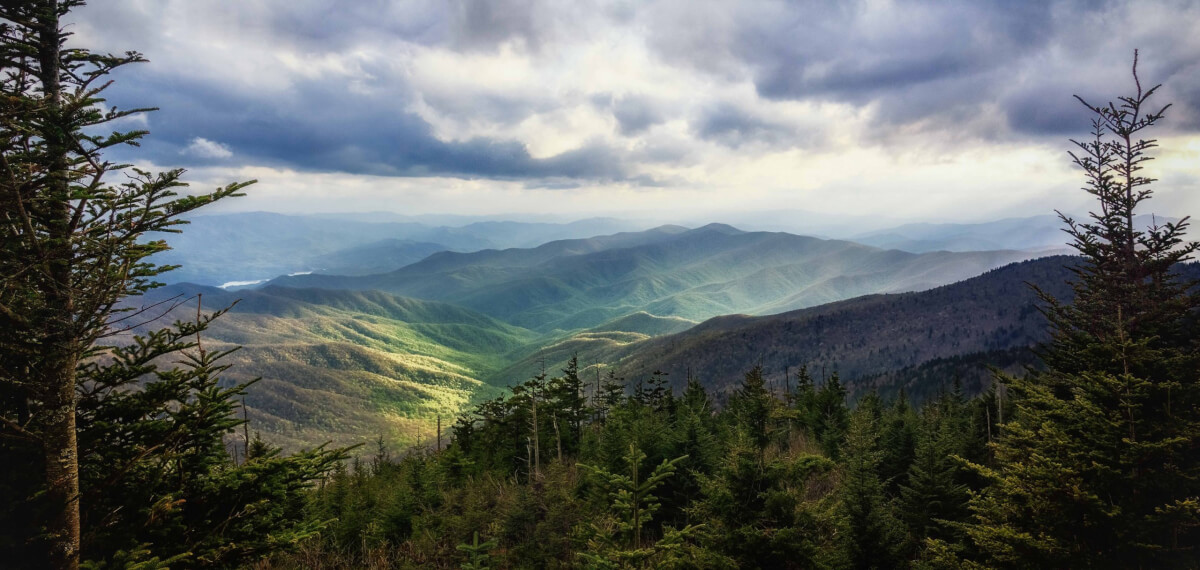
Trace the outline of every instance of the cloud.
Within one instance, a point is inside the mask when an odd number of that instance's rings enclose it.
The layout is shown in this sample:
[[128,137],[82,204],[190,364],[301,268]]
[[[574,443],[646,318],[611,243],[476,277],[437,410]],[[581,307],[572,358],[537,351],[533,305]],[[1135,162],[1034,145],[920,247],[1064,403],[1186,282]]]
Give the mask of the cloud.
[[[468,182],[543,191],[561,201],[586,192],[679,192],[701,202],[721,193],[760,187],[762,203],[853,186],[838,199],[864,207],[910,202],[864,186],[903,178],[909,187],[942,193],[941,209],[961,195],[967,205],[985,175],[1012,185],[1028,184],[1027,202],[1064,182],[1021,181],[1000,171],[952,180],[941,164],[971,165],[986,157],[1049,154],[1060,160],[1068,137],[1085,137],[1089,118],[1072,94],[1100,103],[1130,91],[1129,66],[1133,47],[1141,48],[1144,83],[1165,83],[1159,102],[1174,102],[1161,131],[1187,141],[1200,134],[1200,4],[1172,0],[1087,2],[1083,0],[947,2],[935,0],[746,0],[734,6],[723,0],[584,0],[578,3],[543,0],[259,0],[113,0],[79,9],[70,42],[119,53],[131,48],[145,53],[152,63],[119,71],[108,99],[121,108],[152,106],[164,109],[138,118],[152,132],[138,149],[113,149],[116,160],[188,167],[268,168],[277,171],[339,175],[338,192],[352,193],[348,180],[387,178],[409,190],[412,183],[457,186]],[[865,175],[872,165],[890,170],[886,180]],[[1163,181],[1195,179],[1168,173]]]
[[660,104],[646,97],[629,96],[616,99],[612,104],[612,112],[619,125],[619,130],[622,135],[629,136],[641,134],[651,127],[666,120],[666,116]]
[[123,97],[156,92],[162,106],[172,112],[151,114],[153,135],[139,149],[123,150],[129,160],[139,156],[164,164],[176,162],[182,156],[209,160],[234,156],[243,164],[263,164],[381,176],[440,176],[508,179],[560,177],[618,181],[630,177],[616,150],[598,142],[542,158],[535,158],[522,142],[488,137],[474,137],[459,141],[441,140],[421,117],[407,110],[407,102],[399,90],[364,93],[347,92],[342,86],[315,79],[295,79],[288,98],[264,98],[255,93],[227,90],[172,76],[143,75],[114,89]]
[[233,153],[226,145],[200,137],[196,137],[179,153],[203,159],[224,159],[232,157]]
[[786,125],[770,121],[729,103],[721,103],[705,111],[694,126],[696,134],[700,137],[735,149],[747,144],[777,146],[790,144],[797,140],[797,133]]
[[[1193,131],[1200,97],[1195,88],[1200,48],[1193,31],[1200,20],[1200,4],[1173,2],[1122,2],[1032,1],[938,2],[903,0],[876,2],[791,2],[749,1],[730,12],[718,2],[699,0],[694,3],[659,2],[643,13],[641,23],[656,32],[647,36],[651,46],[667,61],[701,71],[720,81],[751,80],[758,95],[769,100],[822,101],[850,104],[870,112],[874,129],[916,128],[934,136],[947,133],[961,139],[965,126],[979,126],[971,135],[994,140],[996,136],[1059,135],[1072,128],[1084,131],[1087,122],[1071,95],[1084,92],[1105,100],[1124,92],[1127,75],[1133,48],[1143,48],[1145,78],[1169,83],[1162,98],[1172,100]],[[995,133],[996,122],[973,119],[998,111],[1011,132]]]

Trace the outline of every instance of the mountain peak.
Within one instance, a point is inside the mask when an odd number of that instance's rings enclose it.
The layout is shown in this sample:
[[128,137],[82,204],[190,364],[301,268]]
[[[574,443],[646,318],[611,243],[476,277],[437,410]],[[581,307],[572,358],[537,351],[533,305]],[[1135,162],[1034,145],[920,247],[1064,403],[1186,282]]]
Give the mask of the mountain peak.
[[735,235],[747,233],[727,224],[719,223],[714,222],[694,229],[692,231],[697,233],[706,232],[714,232],[729,235]]

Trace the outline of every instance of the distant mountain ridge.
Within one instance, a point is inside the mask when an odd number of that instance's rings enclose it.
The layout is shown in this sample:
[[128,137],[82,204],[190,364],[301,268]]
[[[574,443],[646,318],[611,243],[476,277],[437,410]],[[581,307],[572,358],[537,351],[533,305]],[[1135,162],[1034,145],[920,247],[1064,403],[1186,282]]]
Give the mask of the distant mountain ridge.
[[436,251],[473,251],[490,248],[531,247],[550,241],[646,228],[648,224],[609,218],[594,218],[565,223],[527,222],[472,222],[461,226],[431,225],[406,217],[381,214],[346,215],[288,215],[266,212],[193,216],[181,234],[151,235],[151,239],[165,239],[173,249],[156,255],[153,261],[164,264],[179,264],[182,268],[162,276],[171,282],[193,282],[215,286],[229,281],[256,281],[299,272],[328,272],[340,274],[365,274],[389,271],[419,260]]
[[[1019,218],[1012,218],[980,223],[921,223],[907,224],[851,236],[846,238],[856,242],[888,249],[896,249],[918,253],[937,251],[980,251],[1008,249],[1065,253],[1070,251],[1067,246],[1070,237],[1063,231],[1065,226],[1056,214]],[[1144,229],[1154,223],[1173,222],[1178,219],[1151,215],[1140,215],[1135,218],[1135,225]]]
[[766,314],[817,305],[871,293],[921,290],[971,277],[990,269],[1037,256],[1033,253],[1012,251],[916,254],[884,250],[847,241],[827,240],[776,232],[745,232],[720,223],[689,230],[670,225],[640,232],[552,242],[530,249],[486,250],[469,253],[441,252],[390,273],[366,276],[304,275],[274,279],[272,285],[364,290],[376,289],[401,295],[456,303],[522,327],[543,332],[587,329],[620,317],[641,311],[657,316],[699,320],[730,313]]
[[[438,251],[472,252],[487,249],[532,248],[549,242],[639,231],[657,225],[653,221],[610,218],[590,218],[565,223],[489,220],[478,217],[438,215],[408,216],[390,213],[288,215],[266,212],[196,215],[182,233],[149,237],[164,239],[175,249],[156,255],[156,262],[181,265],[181,269],[163,276],[171,282],[194,282],[213,286],[231,282],[259,282],[283,275],[306,272],[340,275],[365,275],[383,273],[414,263]],[[794,234],[836,238],[878,247],[912,252],[1022,250],[1051,254],[1064,251],[1065,235],[1056,216],[1039,216],[962,224],[907,224],[855,234],[846,228],[879,227],[860,217],[819,215],[809,212],[775,212],[754,215],[726,215],[756,230],[786,230]],[[1151,216],[1140,216],[1139,224],[1148,226]]]

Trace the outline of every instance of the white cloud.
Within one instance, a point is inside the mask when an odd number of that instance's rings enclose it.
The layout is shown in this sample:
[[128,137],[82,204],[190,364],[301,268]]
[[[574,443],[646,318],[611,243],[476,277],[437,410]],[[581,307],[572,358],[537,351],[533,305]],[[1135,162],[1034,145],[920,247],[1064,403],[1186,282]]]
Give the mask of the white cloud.
[[233,153],[226,145],[200,137],[196,137],[191,140],[191,143],[179,153],[205,159],[224,159],[232,157]]

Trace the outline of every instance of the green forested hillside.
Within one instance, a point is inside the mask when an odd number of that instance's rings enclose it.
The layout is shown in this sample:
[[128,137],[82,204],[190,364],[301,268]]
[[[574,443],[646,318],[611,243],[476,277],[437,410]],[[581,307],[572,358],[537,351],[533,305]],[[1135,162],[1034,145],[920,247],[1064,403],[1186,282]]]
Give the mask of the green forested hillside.
[[644,334],[650,336],[657,336],[681,332],[695,326],[697,322],[677,317],[661,317],[640,311],[591,328],[590,332],[632,332]]
[[[906,384],[911,394],[922,395],[960,374],[968,389],[975,391],[990,377],[985,365],[991,363],[1011,367],[1034,362],[1024,350],[1044,337],[1045,327],[1038,312],[1036,295],[1027,284],[1038,284],[1050,292],[1070,297],[1064,284],[1071,258],[1054,257],[1013,264],[955,284],[920,292],[868,296],[770,316],[728,315],[717,317],[680,332],[659,334],[608,333],[625,325],[626,319],[575,334],[555,343],[527,351],[522,358],[493,375],[493,383],[501,385],[517,382],[538,372],[545,361],[547,369],[560,369],[575,352],[589,375],[594,364],[614,369],[630,379],[644,379],[655,370],[665,371],[675,387],[681,387],[689,371],[719,395],[733,385],[748,366],[763,364],[769,382],[777,382],[780,390],[786,389],[781,378],[786,369],[808,364],[817,376],[839,371],[852,393],[874,386],[888,392]],[[925,366],[936,366],[939,374],[933,382]],[[1019,359],[1004,356],[1004,352],[1018,348]]]
[[[980,382],[990,378],[986,365],[1016,367],[1034,362],[1028,353],[1011,354],[1011,349],[1030,348],[1048,338],[1049,329],[1038,307],[1043,306],[1031,284],[1062,300],[1071,300],[1073,291],[1065,284],[1079,258],[1058,256],[1013,264],[964,281],[926,291],[891,295],[873,295],[781,314],[758,317],[735,315],[714,318],[686,331],[629,345],[614,364],[628,377],[647,377],[654,369],[670,373],[674,384],[681,387],[689,369],[707,386],[719,392],[732,390],[748,366],[763,365],[769,381],[781,379],[786,369],[806,365],[816,374],[838,372],[853,394],[873,387],[894,389],[907,383],[911,392],[926,393],[937,388],[921,384],[920,379],[939,378],[942,384],[960,376],[974,393],[982,389]],[[1191,264],[1179,267],[1186,277],[1200,278],[1200,264]],[[928,374],[929,367],[935,367],[937,374]]]
[[[261,432],[268,440],[291,449],[331,440],[339,445],[366,442],[383,435],[391,446],[404,447],[415,443],[419,431],[433,438],[437,415],[450,418],[472,403],[500,392],[480,380],[507,363],[504,355],[533,341],[534,334],[453,305],[398,297],[375,291],[342,291],[269,287],[258,291],[227,292],[214,288],[183,284],[158,289],[130,303],[148,304],[172,298],[192,300],[172,311],[165,320],[195,318],[195,295],[201,294],[205,311],[225,307],[240,299],[232,311],[213,323],[202,342],[216,348],[243,346],[228,359],[234,365],[225,376],[233,382],[263,377],[249,392],[246,400],[252,429]],[[131,331],[138,332],[162,325],[162,319]]]
[[545,332],[587,329],[636,312],[698,320],[731,313],[767,314],[827,303],[872,293],[922,290],[964,279],[1005,264],[1031,258],[1034,254],[1013,251],[915,254],[892,250],[888,251],[843,241],[825,240],[782,233],[744,232],[717,223],[693,230],[665,227],[647,232],[554,242],[528,250],[483,251],[466,254],[442,253],[387,274],[359,277],[308,275],[280,278],[272,283],[289,286],[381,290],[398,294],[455,303],[525,328]]
[[1026,283],[1037,283],[1058,296],[1070,293],[1063,284],[1070,272],[1064,267],[1072,258],[1052,257],[1011,265],[968,280],[926,291],[893,295],[873,295],[781,314],[760,317],[733,315],[714,318],[687,331],[641,343],[619,362],[622,371],[631,376],[644,375],[657,368],[669,373],[680,382],[689,366],[703,383],[720,391],[734,384],[748,365],[763,364],[769,379],[782,376],[785,369],[808,365],[814,373],[838,371],[850,384],[859,376],[900,369],[934,359],[1020,346],[1028,347],[1045,338],[1045,321],[1037,310],[1037,296]]

